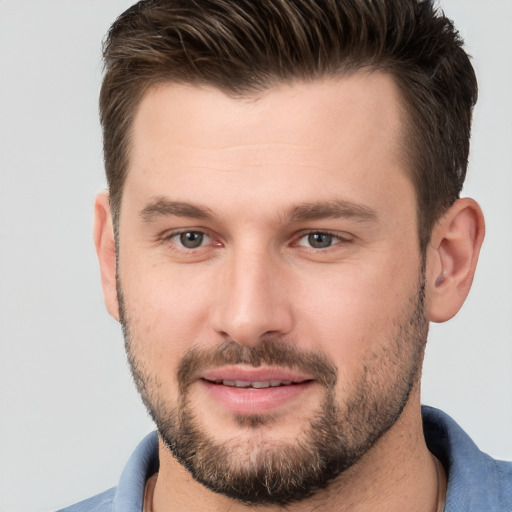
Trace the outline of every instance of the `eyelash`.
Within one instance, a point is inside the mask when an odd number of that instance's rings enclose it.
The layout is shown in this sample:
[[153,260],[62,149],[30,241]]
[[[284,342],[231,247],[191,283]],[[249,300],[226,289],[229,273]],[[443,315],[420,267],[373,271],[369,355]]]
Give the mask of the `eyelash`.
[[[341,244],[350,244],[353,240],[349,235],[343,236],[339,233],[323,230],[312,230],[301,233],[297,240],[293,245],[298,246],[306,247],[306,249],[313,251],[325,251],[331,248],[336,245]],[[335,240],[332,244],[322,248],[311,247],[311,245],[307,246],[301,246],[300,241],[307,237],[317,235],[330,237]]]
[[[178,242],[173,243],[173,239],[176,239],[182,235],[192,234],[201,236],[208,239],[213,240],[213,239],[206,231],[199,229],[187,229],[185,230],[175,231],[166,234],[162,237],[164,241],[172,245],[176,245],[182,250],[190,250],[190,251],[204,247],[203,242],[204,240],[201,241],[201,244],[196,247],[185,247],[182,242],[181,244]],[[220,243],[215,243],[215,245],[220,245]]]
[[[312,251],[319,251],[324,252],[336,245],[341,244],[349,244],[354,240],[349,236],[342,236],[338,233],[324,230],[310,230],[301,233],[292,244],[292,246],[304,247],[306,249]],[[204,230],[198,229],[186,229],[165,234],[162,238],[164,241],[174,246],[178,246],[179,250],[192,251],[196,249],[200,249],[204,247],[204,238],[214,241],[213,246],[219,246],[223,245],[219,242],[215,242],[213,237]],[[313,247],[311,245],[302,245],[300,242],[307,237],[311,237],[312,236],[319,236],[328,237],[334,239],[334,242],[325,247]],[[187,247],[183,245],[183,241],[179,242],[172,242],[176,238],[188,234],[200,235],[203,238],[198,246],[194,247]]]

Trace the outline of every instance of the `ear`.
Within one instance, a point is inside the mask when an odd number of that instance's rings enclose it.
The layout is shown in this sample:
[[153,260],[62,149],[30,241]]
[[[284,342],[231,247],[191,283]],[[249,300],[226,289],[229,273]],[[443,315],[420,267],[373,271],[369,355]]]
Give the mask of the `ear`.
[[115,244],[112,221],[109,203],[109,196],[107,192],[102,192],[97,195],[95,202],[94,217],[94,241],[100,266],[101,278],[105,304],[108,311],[113,318],[119,321],[119,308],[116,285],[116,259]]
[[434,322],[443,322],[453,317],[459,310],[467,297],[472,283],[485,230],[484,217],[478,204],[473,199],[465,198],[456,201],[436,225],[433,230],[427,257],[427,276],[429,319]]

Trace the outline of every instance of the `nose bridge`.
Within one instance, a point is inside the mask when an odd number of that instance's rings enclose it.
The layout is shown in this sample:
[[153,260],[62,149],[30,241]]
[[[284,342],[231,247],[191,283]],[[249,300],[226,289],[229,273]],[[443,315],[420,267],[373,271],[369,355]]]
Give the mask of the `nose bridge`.
[[293,321],[291,308],[285,292],[283,268],[278,258],[272,252],[257,244],[247,244],[233,249],[226,261],[215,314],[215,330],[230,339],[244,345],[255,345],[264,336],[276,336],[286,334],[291,329]]

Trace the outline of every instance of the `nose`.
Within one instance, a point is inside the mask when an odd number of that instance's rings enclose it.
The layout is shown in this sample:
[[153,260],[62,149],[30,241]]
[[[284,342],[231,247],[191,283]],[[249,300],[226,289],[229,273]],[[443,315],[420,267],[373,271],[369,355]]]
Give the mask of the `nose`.
[[217,300],[212,312],[214,330],[224,338],[232,340],[242,345],[254,346],[264,338],[272,336],[282,336],[290,333],[294,323],[288,274],[284,264],[264,251],[240,251],[234,253],[223,262],[223,271],[219,273],[220,281],[217,290]]

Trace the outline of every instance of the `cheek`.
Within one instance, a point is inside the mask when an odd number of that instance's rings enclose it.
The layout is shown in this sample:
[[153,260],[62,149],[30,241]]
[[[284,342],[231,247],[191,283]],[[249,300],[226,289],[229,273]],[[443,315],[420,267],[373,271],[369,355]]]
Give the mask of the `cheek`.
[[120,266],[120,274],[126,313],[130,331],[131,345],[135,355],[154,371],[160,368],[159,375],[174,375],[173,370],[184,353],[193,345],[206,337],[205,329],[208,311],[208,293],[184,272],[171,271],[168,265],[149,265],[134,259],[126,258]]
[[[308,281],[304,281],[298,297],[302,305],[299,317],[299,340],[309,341],[331,358],[338,368],[341,376],[345,376],[348,381],[355,378],[361,370],[361,366],[366,363],[393,341],[397,331],[397,326],[411,297],[417,292],[418,276],[418,269],[413,265],[405,269],[394,262],[390,261],[385,264],[371,266],[349,265],[343,268],[337,268],[320,279],[314,276]],[[319,282],[329,284],[319,288]],[[388,272],[383,272],[381,268],[386,268]]]

